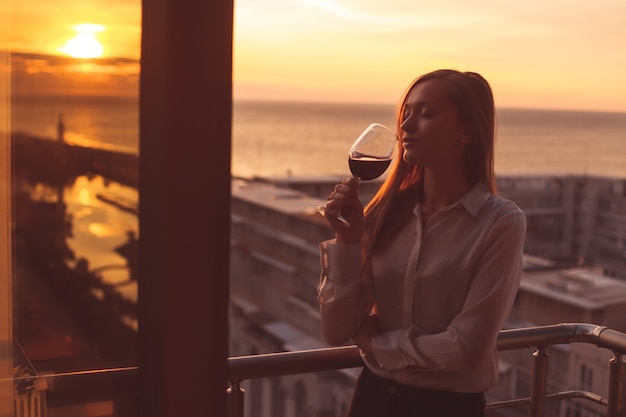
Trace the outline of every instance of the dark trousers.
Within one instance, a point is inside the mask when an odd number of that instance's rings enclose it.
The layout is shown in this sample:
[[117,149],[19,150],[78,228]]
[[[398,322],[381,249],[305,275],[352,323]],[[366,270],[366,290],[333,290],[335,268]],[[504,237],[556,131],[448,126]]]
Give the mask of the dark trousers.
[[425,389],[402,384],[386,379],[378,377],[365,367],[357,382],[347,417],[483,417],[485,406],[484,394],[480,393],[465,393]]

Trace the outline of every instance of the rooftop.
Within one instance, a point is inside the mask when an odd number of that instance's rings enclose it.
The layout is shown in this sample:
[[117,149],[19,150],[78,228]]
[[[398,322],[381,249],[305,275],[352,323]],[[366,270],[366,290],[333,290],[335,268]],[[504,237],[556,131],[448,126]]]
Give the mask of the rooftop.
[[626,282],[613,279],[603,276],[601,268],[584,267],[561,270],[546,269],[535,271],[524,270],[520,289],[532,292],[578,307],[586,309],[598,309],[626,303]]
[[257,181],[248,181],[239,179],[232,181],[232,193],[233,197],[253,203],[261,207],[265,207],[273,210],[287,214],[316,214],[318,206],[323,205],[327,202],[319,198],[312,197],[301,191],[280,187],[270,183]]

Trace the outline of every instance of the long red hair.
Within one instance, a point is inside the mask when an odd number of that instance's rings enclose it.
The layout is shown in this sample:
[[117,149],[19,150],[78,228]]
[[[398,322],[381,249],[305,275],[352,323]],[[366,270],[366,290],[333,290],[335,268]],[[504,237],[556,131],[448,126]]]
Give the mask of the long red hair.
[[[495,108],[492,90],[487,81],[479,74],[472,72],[464,72],[448,69],[444,69],[428,73],[414,80],[407,88],[401,98],[396,109],[396,132],[400,134],[407,98],[414,87],[426,81],[435,79],[447,82],[450,99],[457,109],[461,122],[470,126],[472,137],[465,154],[465,169],[467,177],[471,184],[483,183],[495,194],[497,190],[494,170]],[[399,147],[395,160],[387,177],[375,195],[365,208],[365,233],[363,239],[363,248],[366,258],[371,252],[374,245],[387,223],[392,210],[399,210],[399,215],[407,215],[421,198],[423,179],[423,167],[418,165],[408,165],[402,157],[402,147]]]

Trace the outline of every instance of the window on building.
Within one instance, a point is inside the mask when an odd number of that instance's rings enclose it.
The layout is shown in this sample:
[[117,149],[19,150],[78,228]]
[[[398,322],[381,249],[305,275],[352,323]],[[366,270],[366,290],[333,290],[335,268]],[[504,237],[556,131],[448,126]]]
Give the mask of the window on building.
[[566,407],[566,414],[565,412],[566,417],[583,417],[582,411],[581,410],[579,406],[575,404],[569,403]]
[[250,417],[261,417],[263,409],[263,393],[264,381],[260,379],[252,379],[249,383],[249,390],[247,390],[249,399],[247,406]]
[[273,378],[271,382],[271,415],[274,417],[284,417],[284,406],[285,408],[284,400],[285,402],[284,390],[282,386],[280,378]]
[[305,386],[302,381],[298,380],[294,385],[293,390],[293,395],[295,411],[295,417],[309,417],[307,409],[307,394]]
[[531,376],[523,371],[517,370],[516,373],[514,385],[514,394],[516,398],[526,398],[530,396]]
[[545,195],[537,197],[537,208],[560,208],[563,204],[563,199],[561,195]]
[[580,368],[580,389],[587,391],[591,391],[593,384],[593,368],[583,363]]

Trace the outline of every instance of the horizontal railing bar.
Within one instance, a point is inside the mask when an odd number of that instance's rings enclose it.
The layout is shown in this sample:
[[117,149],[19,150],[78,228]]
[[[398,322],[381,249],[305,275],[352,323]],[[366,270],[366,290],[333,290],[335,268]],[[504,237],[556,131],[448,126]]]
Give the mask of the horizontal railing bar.
[[348,346],[300,351],[272,353],[257,355],[234,357],[228,358],[229,376],[230,381],[238,381],[247,379],[273,377],[280,376],[359,367],[363,366],[358,347],[353,345]]
[[[546,400],[553,401],[568,399],[583,399],[592,401],[605,406],[608,404],[608,400],[600,395],[588,391],[570,390],[546,395]],[[508,408],[529,405],[530,401],[529,397],[524,398],[500,401],[487,403],[485,407],[486,410],[490,410],[504,408]]]
[[526,398],[514,399],[487,403],[485,406],[485,410],[490,410],[504,408],[509,408],[522,406],[529,405],[531,399],[527,397]]
[[574,399],[582,399],[589,400],[596,403],[606,406],[608,405],[608,399],[601,396],[593,392],[576,390],[569,391],[565,391],[553,394],[550,394],[545,397],[549,400]]
[[86,376],[96,376],[108,374],[119,374],[125,372],[135,372],[139,370],[138,366],[129,366],[125,367],[91,369],[87,370],[76,371],[58,372],[42,373],[30,375],[25,375],[17,377],[5,378],[0,378],[0,383],[11,381],[15,382],[42,379],[42,380]]
[[598,347],[609,349],[615,352],[626,353],[626,334],[607,328],[600,333],[598,343],[597,342]]
[[513,350],[531,347],[568,343],[570,336],[567,327],[561,324],[537,327],[532,327],[517,329],[509,329],[503,330],[498,334],[497,345],[499,351],[508,350]]
[[[228,358],[229,376],[230,381],[239,381],[247,379],[271,377],[359,367],[363,366],[357,346],[350,346],[334,347],[312,350],[272,353]],[[555,325],[503,330],[499,334],[497,342],[498,350],[512,350],[530,347],[540,347],[574,342],[595,344],[600,347],[610,349],[615,352],[626,353],[626,334],[593,324],[579,323],[563,323]]]
[[557,344],[562,344],[576,342],[594,344],[601,348],[605,348],[615,351],[626,353],[626,334],[599,325],[583,323],[561,323],[563,324],[515,329],[509,329],[501,331],[498,337],[498,350],[512,350],[529,347],[538,346],[547,346]]

